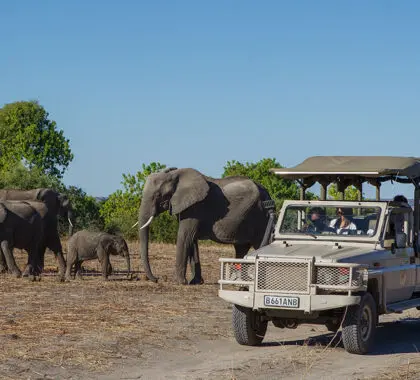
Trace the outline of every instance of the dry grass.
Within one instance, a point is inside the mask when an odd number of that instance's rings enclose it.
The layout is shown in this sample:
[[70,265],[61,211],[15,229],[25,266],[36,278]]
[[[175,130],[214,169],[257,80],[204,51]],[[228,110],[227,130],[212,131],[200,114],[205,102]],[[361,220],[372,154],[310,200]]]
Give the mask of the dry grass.
[[[0,343],[3,348],[0,352],[0,362],[4,375],[12,375],[20,370],[18,360],[43,361],[47,365],[78,368],[91,371],[106,370],[115,358],[141,358],[154,347],[170,349],[177,345],[184,345],[188,349],[188,342],[196,338],[195,332],[199,330],[205,339],[215,339],[228,333],[220,322],[225,319],[226,305],[217,298],[217,282],[219,274],[219,257],[233,255],[233,249],[225,246],[200,246],[203,274],[206,284],[199,286],[178,286],[172,281],[175,261],[175,246],[154,243],[151,247],[150,262],[157,276],[167,275],[168,282],[155,283],[117,278],[105,282],[98,276],[87,276],[81,281],[76,280],[69,283],[59,283],[54,276],[44,276],[40,282],[30,282],[25,279],[15,279],[8,275],[0,275],[1,294],[0,299]],[[133,268],[139,270],[138,244],[130,244]],[[124,260],[117,257],[110,257],[115,270],[126,270]],[[46,253],[46,269],[55,270],[57,266],[51,253]],[[22,269],[27,258],[27,253],[16,251],[15,258]],[[100,269],[97,261],[83,263],[87,269]]]
[[418,380],[420,377],[420,359],[418,360],[410,360],[405,364],[391,370],[384,372],[377,376],[371,377],[365,380]]

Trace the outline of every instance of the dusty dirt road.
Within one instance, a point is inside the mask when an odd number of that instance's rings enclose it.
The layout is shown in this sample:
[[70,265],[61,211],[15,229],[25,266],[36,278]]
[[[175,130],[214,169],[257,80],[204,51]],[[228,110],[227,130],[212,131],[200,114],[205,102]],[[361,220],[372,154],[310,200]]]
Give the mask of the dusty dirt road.
[[[201,246],[205,284],[198,286],[177,286],[169,281],[156,284],[145,281],[129,281],[119,276],[105,283],[98,277],[86,275],[85,280],[59,284],[53,276],[45,276],[40,282],[30,283],[22,279],[14,279],[7,275],[0,276],[0,379],[212,379],[395,379],[420,379],[420,311],[415,310],[399,315],[389,315],[381,318],[375,350],[372,354],[364,356],[351,355],[344,351],[339,335],[331,342],[333,335],[322,326],[310,325],[301,326],[294,330],[276,328],[270,324],[262,347],[243,347],[235,342],[230,326],[231,320],[231,307],[217,296],[219,268],[218,258],[234,255],[230,248]],[[156,274],[172,277],[174,265],[174,246],[154,245],[152,249],[151,262]],[[138,248],[134,244],[130,246],[134,268],[138,268]],[[124,261],[112,258],[113,268],[124,269]],[[23,266],[26,254],[17,254],[19,263]],[[49,264],[54,271],[56,263],[48,255]],[[97,263],[92,262],[86,269],[98,269]]]
[[[417,312],[417,320],[409,317],[409,312],[394,322],[392,317],[384,317],[378,332],[377,347],[371,355],[363,356],[356,356],[348,354],[341,345],[339,333],[331,343],[334,334],[327,332],[325,328],[313,325],[301,326],[294,330],[282,330],[271,326],[262,347],[249,347],[239,346],[229,334],[224,339],[212,340],[199,339],[191,344],[188,350],[178,349],[171,351],[156,350],[152,352],[146,361],[128,361],[115,371],[98,378],[103,380],[114,379],[239,379],[247,380],[256,379],[406,379],[420,379],[420,354],[416,351],[420,346],[420,317]],[[227,310],[225,316],[228,321],[230,314]],[[223,322],[225,330],[231,327]]]

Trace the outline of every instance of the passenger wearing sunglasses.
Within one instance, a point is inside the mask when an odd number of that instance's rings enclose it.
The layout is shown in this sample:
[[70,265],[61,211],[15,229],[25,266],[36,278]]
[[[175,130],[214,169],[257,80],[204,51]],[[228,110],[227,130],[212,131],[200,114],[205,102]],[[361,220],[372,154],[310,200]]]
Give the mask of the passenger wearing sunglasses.
[[337,218],[331,220],[329,227],[334,229],[337,234],[356,234],[357,229],[356,225],[352,221],[352,208],[339,207],[336,212]]

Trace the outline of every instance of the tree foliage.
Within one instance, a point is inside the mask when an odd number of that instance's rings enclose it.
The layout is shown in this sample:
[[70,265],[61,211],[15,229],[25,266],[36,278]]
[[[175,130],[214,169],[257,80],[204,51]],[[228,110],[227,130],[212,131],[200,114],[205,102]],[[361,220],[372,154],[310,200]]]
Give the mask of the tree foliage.
[[40,169],[44,174],[51,175],[61,179],[70,162],[74,159],[70,147],[69,140],[65,138],[63,131],[56,128],[56,122],[49,119],[49,115],[44,108],[36,101],[20,101],[4,105],[0,110],[0,167],[5,168],[18,162],[23,162],[27,167]]
[[[257,182],[266,188],[273,200],[275,199],[277,211],[280,207],[285,199],[299,199],[299,189],[296,183],[293,181],[282,178],[270,171],[271,168],[282,168],[281,164],[277,162],[274,158],[265,158],[255,163],[242,163],[235,160],[231,161],[228,161],[224,168],[224,172],[222,177],[237,175],[245,176]],[[314,195],[308,191],[306,194],[307,199],[313,199]]]
[[31,168],[27,168],[20,162],[10,163],[7,168],[0,169],[0,188],[11,188],[27,190],[29,189],[45,187],[50,188],[58,188],[60,184],[59,180],[55,177],[43,173],[42,170],[36,167]]
[[[344,200],[358,200],[358,196],[359,192],[355,186],[351,186],[347,187],[344,193]],[[337,189],[337,185],[333,183],[328,188],[328,198],[334,200],[339,200],[339,193]]]
[[[100,214],[100,210],[102,202],[89,195],[81,188],[74,186],[70,186],[66,187],[64,186],[58,190],[67,195],[71,203],[73,210],[73,217],[75,224],[75,231],[85,229],[97,231],[102,231],[104,228],[104,222]],[[68,221],[66,220],[60,222],[60,233],[67,233],[68,229]]]

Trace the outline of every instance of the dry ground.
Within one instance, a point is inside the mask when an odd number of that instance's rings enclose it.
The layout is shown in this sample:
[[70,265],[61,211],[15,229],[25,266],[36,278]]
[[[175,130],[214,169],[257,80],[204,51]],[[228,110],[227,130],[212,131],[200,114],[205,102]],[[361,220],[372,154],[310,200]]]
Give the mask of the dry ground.
[[[420,312],[416,311],[385,317],[378,332],[377,349],[371,356],[350,356],[343,349],[338,335],[333,342],[324,327],[308,325],[294,330],[277,329],[270,325],[263,347],[243,347],[235,343],[230,327],[230,306],[217,296],[219,269],[218,258],[233,256],[233,250],[226,246],[199,245],[205,284],[198,286],[179,286],[172,282],[175,254],[175,246],[152,244],[150,260],[156,276],[168,276],[168,281],[157,284],[142,280],[129,280],[120,275],[104,283],[99,276],[85,276],[84,280],[67,283],[57,282],[54,274],[56,264],[51,252],[46,254],[47,269],[52,271],[39,282],[30,282],[24,279],[15,279],[8,275],[0,275],[0,378],[9,379],[138,379],[311,379],[420,379]],[[137,243],[130,244],[133,269],[139,269]],[[114,269],[125,269],[123,259],[111,257]],[[17,250],[15,254],[21,269],[28,255]],[[84,263],[84,268],[99,270],[98,262]],[[391,322],[398,317],[401,322]]]

